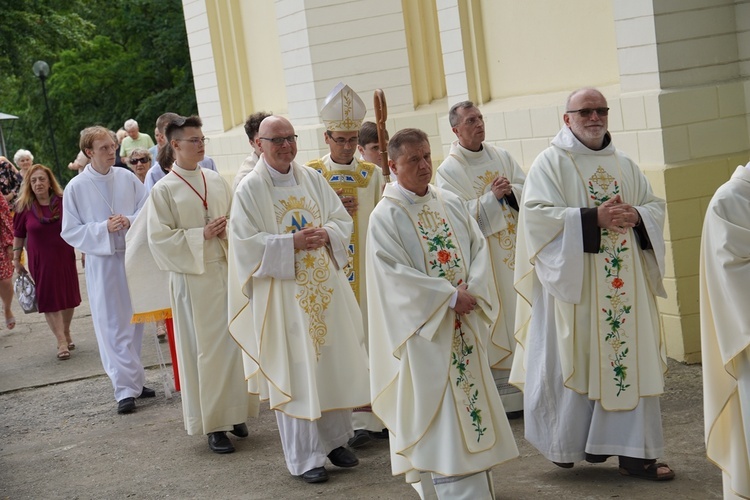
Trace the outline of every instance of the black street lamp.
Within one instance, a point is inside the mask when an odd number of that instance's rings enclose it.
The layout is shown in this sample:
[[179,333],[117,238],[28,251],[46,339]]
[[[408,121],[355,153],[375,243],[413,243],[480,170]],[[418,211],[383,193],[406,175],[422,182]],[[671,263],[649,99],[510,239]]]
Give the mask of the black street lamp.
[[47,116],[50,138],[55,159],[55,165],[58,179],[62,182],[62,174],[60,170],[60,165],[55,142],[50,108],[48,102],[45,81],[50,72],[49,65],[44,61],[41,60],[34,63],[32,69],[34,73],[41,81]]

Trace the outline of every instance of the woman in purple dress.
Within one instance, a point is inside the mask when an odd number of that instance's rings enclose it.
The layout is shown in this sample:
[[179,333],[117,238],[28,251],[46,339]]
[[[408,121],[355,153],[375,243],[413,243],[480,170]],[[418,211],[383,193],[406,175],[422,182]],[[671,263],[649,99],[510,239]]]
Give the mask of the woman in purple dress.
[[36,163],[27,172],[18,200],[14,220],[14,229],[13,262],[18,273],[25,273],[26,270],[19,260],[24,245],[28,256],[29,271],[36,284],[36,291],[38,311],[45,314],[45,318],[57,341],[57,358],[63,360],[70,359],[70,351],[75,348],[70,332],[70,327],[74,311],[81,301],[75,252],[60,236],[63,213],[62,195],[63,191],[49,168]]

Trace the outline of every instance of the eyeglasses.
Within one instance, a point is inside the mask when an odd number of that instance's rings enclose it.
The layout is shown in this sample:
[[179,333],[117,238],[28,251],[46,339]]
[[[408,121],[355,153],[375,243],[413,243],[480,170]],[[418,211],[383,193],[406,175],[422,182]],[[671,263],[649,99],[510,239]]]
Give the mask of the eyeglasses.
[[150,160],[149,158],[145,157],[141,158],[134,158],[130,159],[129,163],[132,165],[135,165],[139,163],[144,164],[148,163]]
[[209,144],[210,140],[207,136],[202,138],[178,139],[174,139],[177,141],[184,141],[189,142],[194,145],[205,144]]
[[329,135],[329,138],[333,141],[339,146],[349,145],[350,146],[356,146],[358,143],[358,136],[355,136],[348,139],[342,138],[341,137],[337,138],[333,138],[333,137]]
[[609,107],[599,107],[597,108],[583,108],[576,110],[569,110],[565,113],[579,113],[581,117],[586,118],[590,117],[594,111],[599,116],[608,116]]
[[286,137],[279,137],[271,138],[259,137],[259,139],[264,140],[271,142],[275,146],[280,146],[287,142],[290,144],[296,143],[298,136],[297,134]]
[[480,114],[480,116],[471,117],[466,119],[463,123],[465,125],[471,126],[475,126],[478,124],[483,124],[484,122],[483,118]]

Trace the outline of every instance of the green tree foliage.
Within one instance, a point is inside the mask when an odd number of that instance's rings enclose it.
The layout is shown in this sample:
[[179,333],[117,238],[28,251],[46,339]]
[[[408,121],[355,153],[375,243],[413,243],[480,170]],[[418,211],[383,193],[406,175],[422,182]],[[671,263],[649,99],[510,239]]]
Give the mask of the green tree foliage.
[[86,126],[100,124],[117,131],[128,118],[136,118],[142,131],[152,136],[155,119],[166,110],[189,115],[197,110],[181,0],[0,0],[4,23],[0,23],[0,111],[20,116],[14,123],[4,122],[7,147],[11,153],[20,148],[31,149],[37,161],[52,166],[55,162],[49,135],[41,85],[30,69],[35,60],[43,59],[49,63],[52,72],[46,82],[61,169],[66,180],[70,175],[65,166],[77,155],[79,131]]

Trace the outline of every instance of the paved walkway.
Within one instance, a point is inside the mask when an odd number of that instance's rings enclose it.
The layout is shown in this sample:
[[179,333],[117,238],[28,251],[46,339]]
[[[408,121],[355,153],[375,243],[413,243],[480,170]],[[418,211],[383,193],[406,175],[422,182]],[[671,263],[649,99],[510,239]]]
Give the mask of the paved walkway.
[[[41,314],[23,315],[16,304],[17,326],[13,331],[0,330],[0,499],[75,498],[195,498],[304,499],[316,497],[342,499],[374,499],[419,498],[401,477],[391,477],[387,441],[379,441],[357,451],[361,466],[346,470],[329,467],[331,479],[325,484],[310,485],[290,476],[286,470],[273,414],[264,406],[258,419],[249,421],[250,436],[243,440],[234,439],[237,453],[221,456],[209,452],[204,436],[188,436],[183,429],[179,392],[166,399],[161,374],[158,368],[153,325],[148,328],[142,347],[149,385],[157,390],[157,398],[138,401],[138,411],[131,415],[117,416],[110,381],[102,372],[82,274],[80,274],[84,302],[76,311],[72,331],[77,348],[69,361],[56,361],[54,339]],[[511,422],[522,457],[494,469],[497,499],[702,499],[721,498],[720,472],[706,460],[703,442],[701,368],[671,362],[662,406],[667,450],[664,458],[678,474],[674,482],[656,483],[619,476],[614,458],[602,465],[578,464],[571,470],[560,469],[541,457],[523,438],[523,421]],[[167,345],[161,345],[164,355],[169,359]]]

